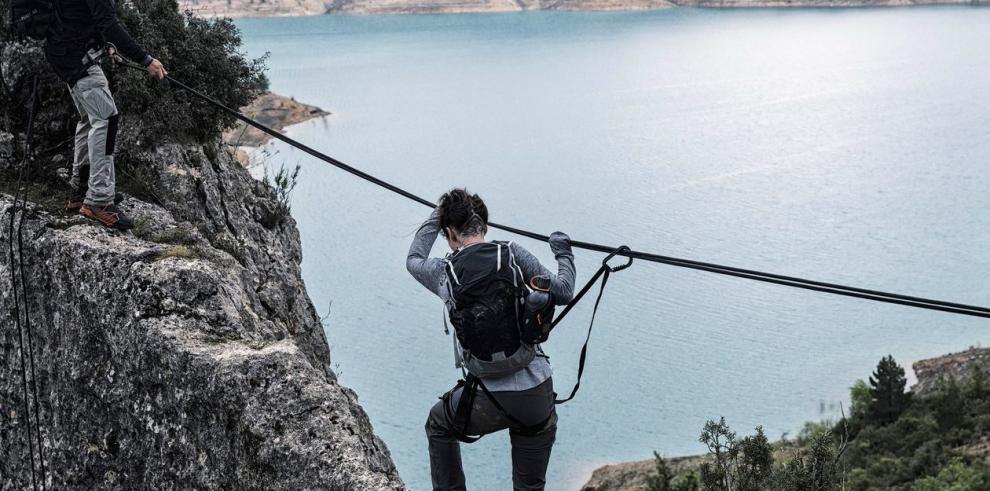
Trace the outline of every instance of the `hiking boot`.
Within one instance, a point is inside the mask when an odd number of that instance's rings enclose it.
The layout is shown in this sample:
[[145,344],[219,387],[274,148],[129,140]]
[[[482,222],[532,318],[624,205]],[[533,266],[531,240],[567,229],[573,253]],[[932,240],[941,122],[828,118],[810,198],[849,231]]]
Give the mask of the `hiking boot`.
[[133,228],[133,223],[115,204],[99,205],[88,205],[84,204],[80,209],[80,214],[89,218],[95,219],[107,227],[122,230],[128,230]]
[[[71,212],[78,212],[83,206],[87,190],[85,189],[78,190],[72,189],[67,197],[67,201],[65,206],[65,210]],[[116,193],[114,199],[114,204],[119,204],[123,199],[123,195],[119,193]]]

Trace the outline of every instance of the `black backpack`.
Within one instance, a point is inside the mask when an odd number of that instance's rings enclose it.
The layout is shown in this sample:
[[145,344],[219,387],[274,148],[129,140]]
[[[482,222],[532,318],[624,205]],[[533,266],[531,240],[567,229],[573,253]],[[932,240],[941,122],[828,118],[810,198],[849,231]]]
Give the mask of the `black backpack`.
[[[536,344],[545,340],[541,323],[535,321],[538,317],[527,309],[526,300],[531,291],[526,284],[523,273],[515,262],[510,243],[498,242],[486,242],[472,245],[458,251],[447,258],[446,273],[453,304],[448,313],[462,351],[464,367],[472,374],[479,377],[506,375],[527,367],[537,353]],[[545,306],[539,320],[552,318],[552,311],[547,316]]]
[[45,40],[56,22],[57,16],[52,1],[46,0],[8,0],[8,19],[10,31],[17,37],[39,40]]

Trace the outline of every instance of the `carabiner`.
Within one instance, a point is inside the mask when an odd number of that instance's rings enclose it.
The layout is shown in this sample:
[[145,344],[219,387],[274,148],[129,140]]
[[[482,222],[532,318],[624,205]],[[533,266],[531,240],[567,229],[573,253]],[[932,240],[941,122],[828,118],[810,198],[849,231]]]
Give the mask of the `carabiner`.
[[624,245],[616,249],[603,259],[602,266],[608,269],[612,273],[620,271],[629,267],[633,262],[633,257],[628,257],[628,261],[624,264],[614,267],[610,266],[608,263],[612,258],[621,253],[625,252],[629,252],[631,250],[628,246]]

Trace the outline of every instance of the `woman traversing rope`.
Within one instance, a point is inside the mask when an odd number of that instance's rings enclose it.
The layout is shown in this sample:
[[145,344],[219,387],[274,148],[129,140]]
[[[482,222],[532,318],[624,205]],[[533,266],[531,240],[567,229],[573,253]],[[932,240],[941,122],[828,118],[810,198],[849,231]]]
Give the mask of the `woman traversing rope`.
[[[551,367],[539,344],[528,344],[519,329],[524,316],[538,314],[545,305],[533,305],[535,301],[560,305],[567,304],[573,295],[575,277],[574,258],[567,235],[556,231],[550,238],[550,247],[557,260],[558,272],[554,275],[523,247],[511,242],[488,242],[485,238],[488,228],[488,211],[481,198],[456,188],[440,197],[439,205],[417,231],[407,258],[407,270],[423,285],[443,300],[455,330],[455,356],[457,366],[467,371],[466,378],[444,396],[431,410],[426,425],[434,490],[465,490],[465,478],[461,463],[459,441],[472,442],[478,438],[467,435],[483,435],[509,428],[511,438],[514,489],[543,489],[547,467],[556,432],[556,417]],[[445,258],[430,258],[429,254],[439,233],[444,235],[452,252]]]

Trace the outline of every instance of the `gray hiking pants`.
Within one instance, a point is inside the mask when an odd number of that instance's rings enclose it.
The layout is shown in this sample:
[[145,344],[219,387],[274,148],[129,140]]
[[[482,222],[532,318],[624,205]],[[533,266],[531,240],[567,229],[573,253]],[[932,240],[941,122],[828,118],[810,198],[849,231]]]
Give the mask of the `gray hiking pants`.
[[[502,391],[491,393],[510,415],[524,425],[536,425],[546,421],[545,426],[534,434],[526,434],[513,426],[478,388],[466,433],[474,435],[491,433],[509,428],[512,451],[513,490],[544,490],[545,477],[552,446],[555,440],[557,418],[553,403],[555,395],[551,378],[536,387],[523,391]],[[466,486],[460,453],[460,444],[455,435],[453,419],[463,388],[457,387],[431,409],[426,425],[433,487],[435,491],[465,490]]]
[[102,70],[97,64],[88,68],[87,74],[69,89],[80,118],[76,128],[75,139],[74,164],[70,183],[76,189],[87,189],[84,203],[88,205],[102,205],[112,203],[115,195],[115,173],[113,157],[118,121],[118,112],[109,89],[108,82]]

